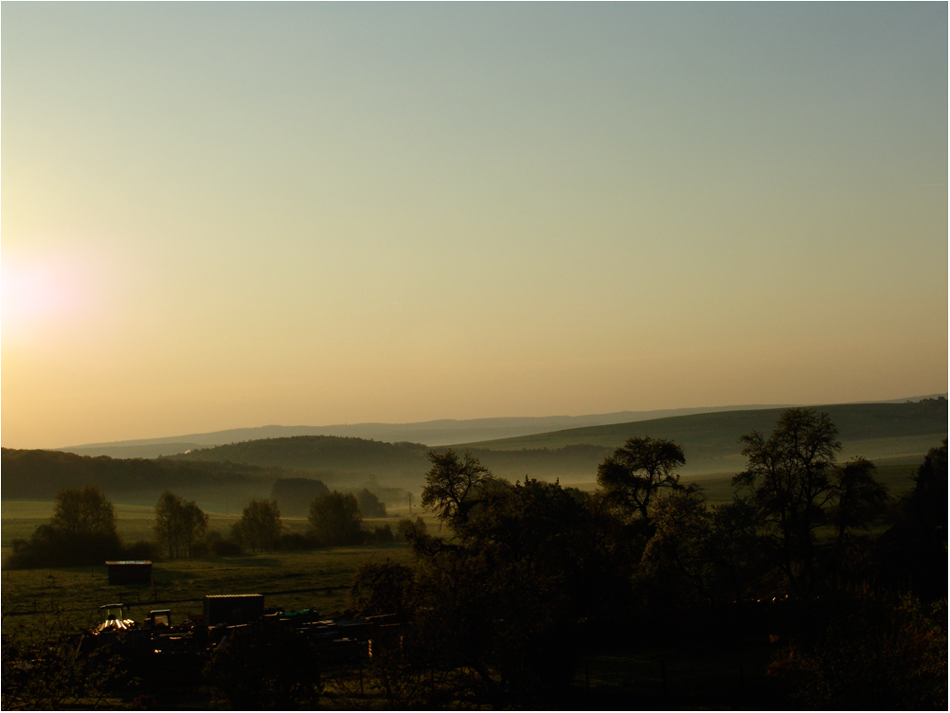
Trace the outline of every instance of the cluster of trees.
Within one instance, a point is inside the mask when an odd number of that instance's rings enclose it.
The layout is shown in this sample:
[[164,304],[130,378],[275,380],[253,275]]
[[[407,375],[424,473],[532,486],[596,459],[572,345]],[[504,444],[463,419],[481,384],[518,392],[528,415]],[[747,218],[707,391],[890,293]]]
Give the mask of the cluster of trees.
[[86,485],[82,488],[61,490],[56,496],[54,513],[49,523],[39,526],[29,539],[14,539],[12,554],[4,565],[14,568],[97,565],[111,559],[148,559],[237,555],[247,551],[262,551],[278,549],[309,549],[318,547],[393,542],[395,537],[390,525],[366,527],[363,517],[386,517],[386,510],[375,494],[364,488],[356,495],[327,490],[312,500],[309,513],[310,533],[285,532],[276,500],[254,499],[243,510],[241,517],[226,534],[209,528],[209,517],[197,504],[167,490],[160,496],[155,509],[154,540],[124,545],[117,531],[115,508],[98,487]]
[[82,488],[62,490],[56,495],[54,513],[48,524],[38,526],[29,539],[14,539],[13,552],[5,564],[13,568],[22,568],[102,564],[103,560],[119,558],[126,554],[116,528],[116,516],[113,506],[96,486],[86,486]]
[[243,509],[241,517],[225,535],[218,531],[206,532],[207,516],[193,503],[189,503],[171,493],[164,493],[156,509],[156,537],[162,544],[170,542],[168,532],[180,533],[178,549],[164,548],[169,557],[203,555],[229,556],[248,551],[256,552],[283,549],[291,550],[310,549],[323,546],[338,546],[392,542],[395,537],[389,524],[368,529],[363,521],[364,516],[374,517],[385,516],[385,507],[376,496],[365,488],[357,494],[336,492],[323,488],[323,492],[312,500],[309,511],[310,532],[286,532],[277,501],[272,499],[254,499]]
[[[362,614],[398,614],[404,622],[398,642],[378,642],[370,674],[394,707],[464,705],[552,707],[569,694],[581,632],[578,622],[610,621],[610,628],[645,633],[644,621],[676,619],[674,612],[699,607],[707,624],[715,618],[716,603],[777,599],[794,603],[768,614],[774,618],[758,635],[765,639],[773,626],[788,633],[791,642],[774,666],[775,677],[800,694],[799,704],[820,707],[840,705],[835,686],[900,691],[888,698],[896,707],[946,704],[946,607],[932,610],[875,584],[889,559],[865,532],[887,499],[886,490],[874,478],[874,466],[863,458],[837,463],[841,446],[829,417],[808,409],[789,409],[769,436],[753,432],[743,438],[748,467],[734,479],[733,501],[708,508],[700,488],[682,484],[676,471],[686,460],[679,445],[661,439],[631,438],[599,466],[597,492],[590,493],[530,479],[512,484],[496,478],[470,454],[432,453],[422,503],[452,532],[451,538],[428,534],[421,519],[400,526],[418,558],[414,567],[387,562],[366,565],[359,571],[351,592],[353,611]],[[946,489],[946,443],[919,469],[916,492],[903,507],[902,522],[921,522],[914,510],[937,481]],[[873,670],[846,656],[847,636],[859,629],[869,650],[887,645],[905,657],[879,656]],[[939,543],[929,564],[944,573],[941,596],[946,599],[946,497],[927,533]],[[909,538],[926,539],[917,526],[904,525]]]
[[181,497],[167,491],[160,497],[156,507],[156,519],[154,529],[157,543],[169,559],[192,556],[196,544],[205,534],[208,524],[208,516],[193,502],[186,501]]

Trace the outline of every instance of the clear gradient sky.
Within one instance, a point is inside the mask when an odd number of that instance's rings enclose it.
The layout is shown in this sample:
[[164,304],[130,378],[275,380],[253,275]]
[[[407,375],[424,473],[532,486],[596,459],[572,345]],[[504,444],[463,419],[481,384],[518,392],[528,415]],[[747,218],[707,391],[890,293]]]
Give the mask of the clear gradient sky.
[[48,447],[253,426],[568,414],[747,403],[822,403],[895,398],[948,390],[947,4],[378,4],[3,3],[2,13],[2,441],[6,448]]

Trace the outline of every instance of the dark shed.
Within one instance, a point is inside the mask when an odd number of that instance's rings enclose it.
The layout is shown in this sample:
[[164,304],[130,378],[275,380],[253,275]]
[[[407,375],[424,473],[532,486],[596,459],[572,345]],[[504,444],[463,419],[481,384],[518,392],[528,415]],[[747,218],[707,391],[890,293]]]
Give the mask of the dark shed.
[[107,561],[109,585],[147,584],[151,584],[152,580],[152,561]]

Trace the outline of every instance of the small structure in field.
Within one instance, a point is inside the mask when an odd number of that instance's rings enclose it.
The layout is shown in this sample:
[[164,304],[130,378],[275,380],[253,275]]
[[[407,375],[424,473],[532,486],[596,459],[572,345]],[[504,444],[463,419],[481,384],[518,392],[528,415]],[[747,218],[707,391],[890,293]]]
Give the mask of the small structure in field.
[[109,585],[152,584],[152,561],[142,560],[140,561],[109,561],[105,562],[108,569]]

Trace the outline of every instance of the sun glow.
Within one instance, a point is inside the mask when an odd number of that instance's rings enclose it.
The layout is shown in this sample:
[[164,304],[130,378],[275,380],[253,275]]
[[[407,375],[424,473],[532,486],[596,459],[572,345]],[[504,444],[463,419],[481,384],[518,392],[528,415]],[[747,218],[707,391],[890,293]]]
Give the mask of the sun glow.
[[32,337],[49,329],[60,329],[75,323],[91,306],[91,294],[88,277],[80,261],[66,256],[26,259],[4,256],[0,265],[0,284],[2,291],[0,306],[3,339],[16,341]]

